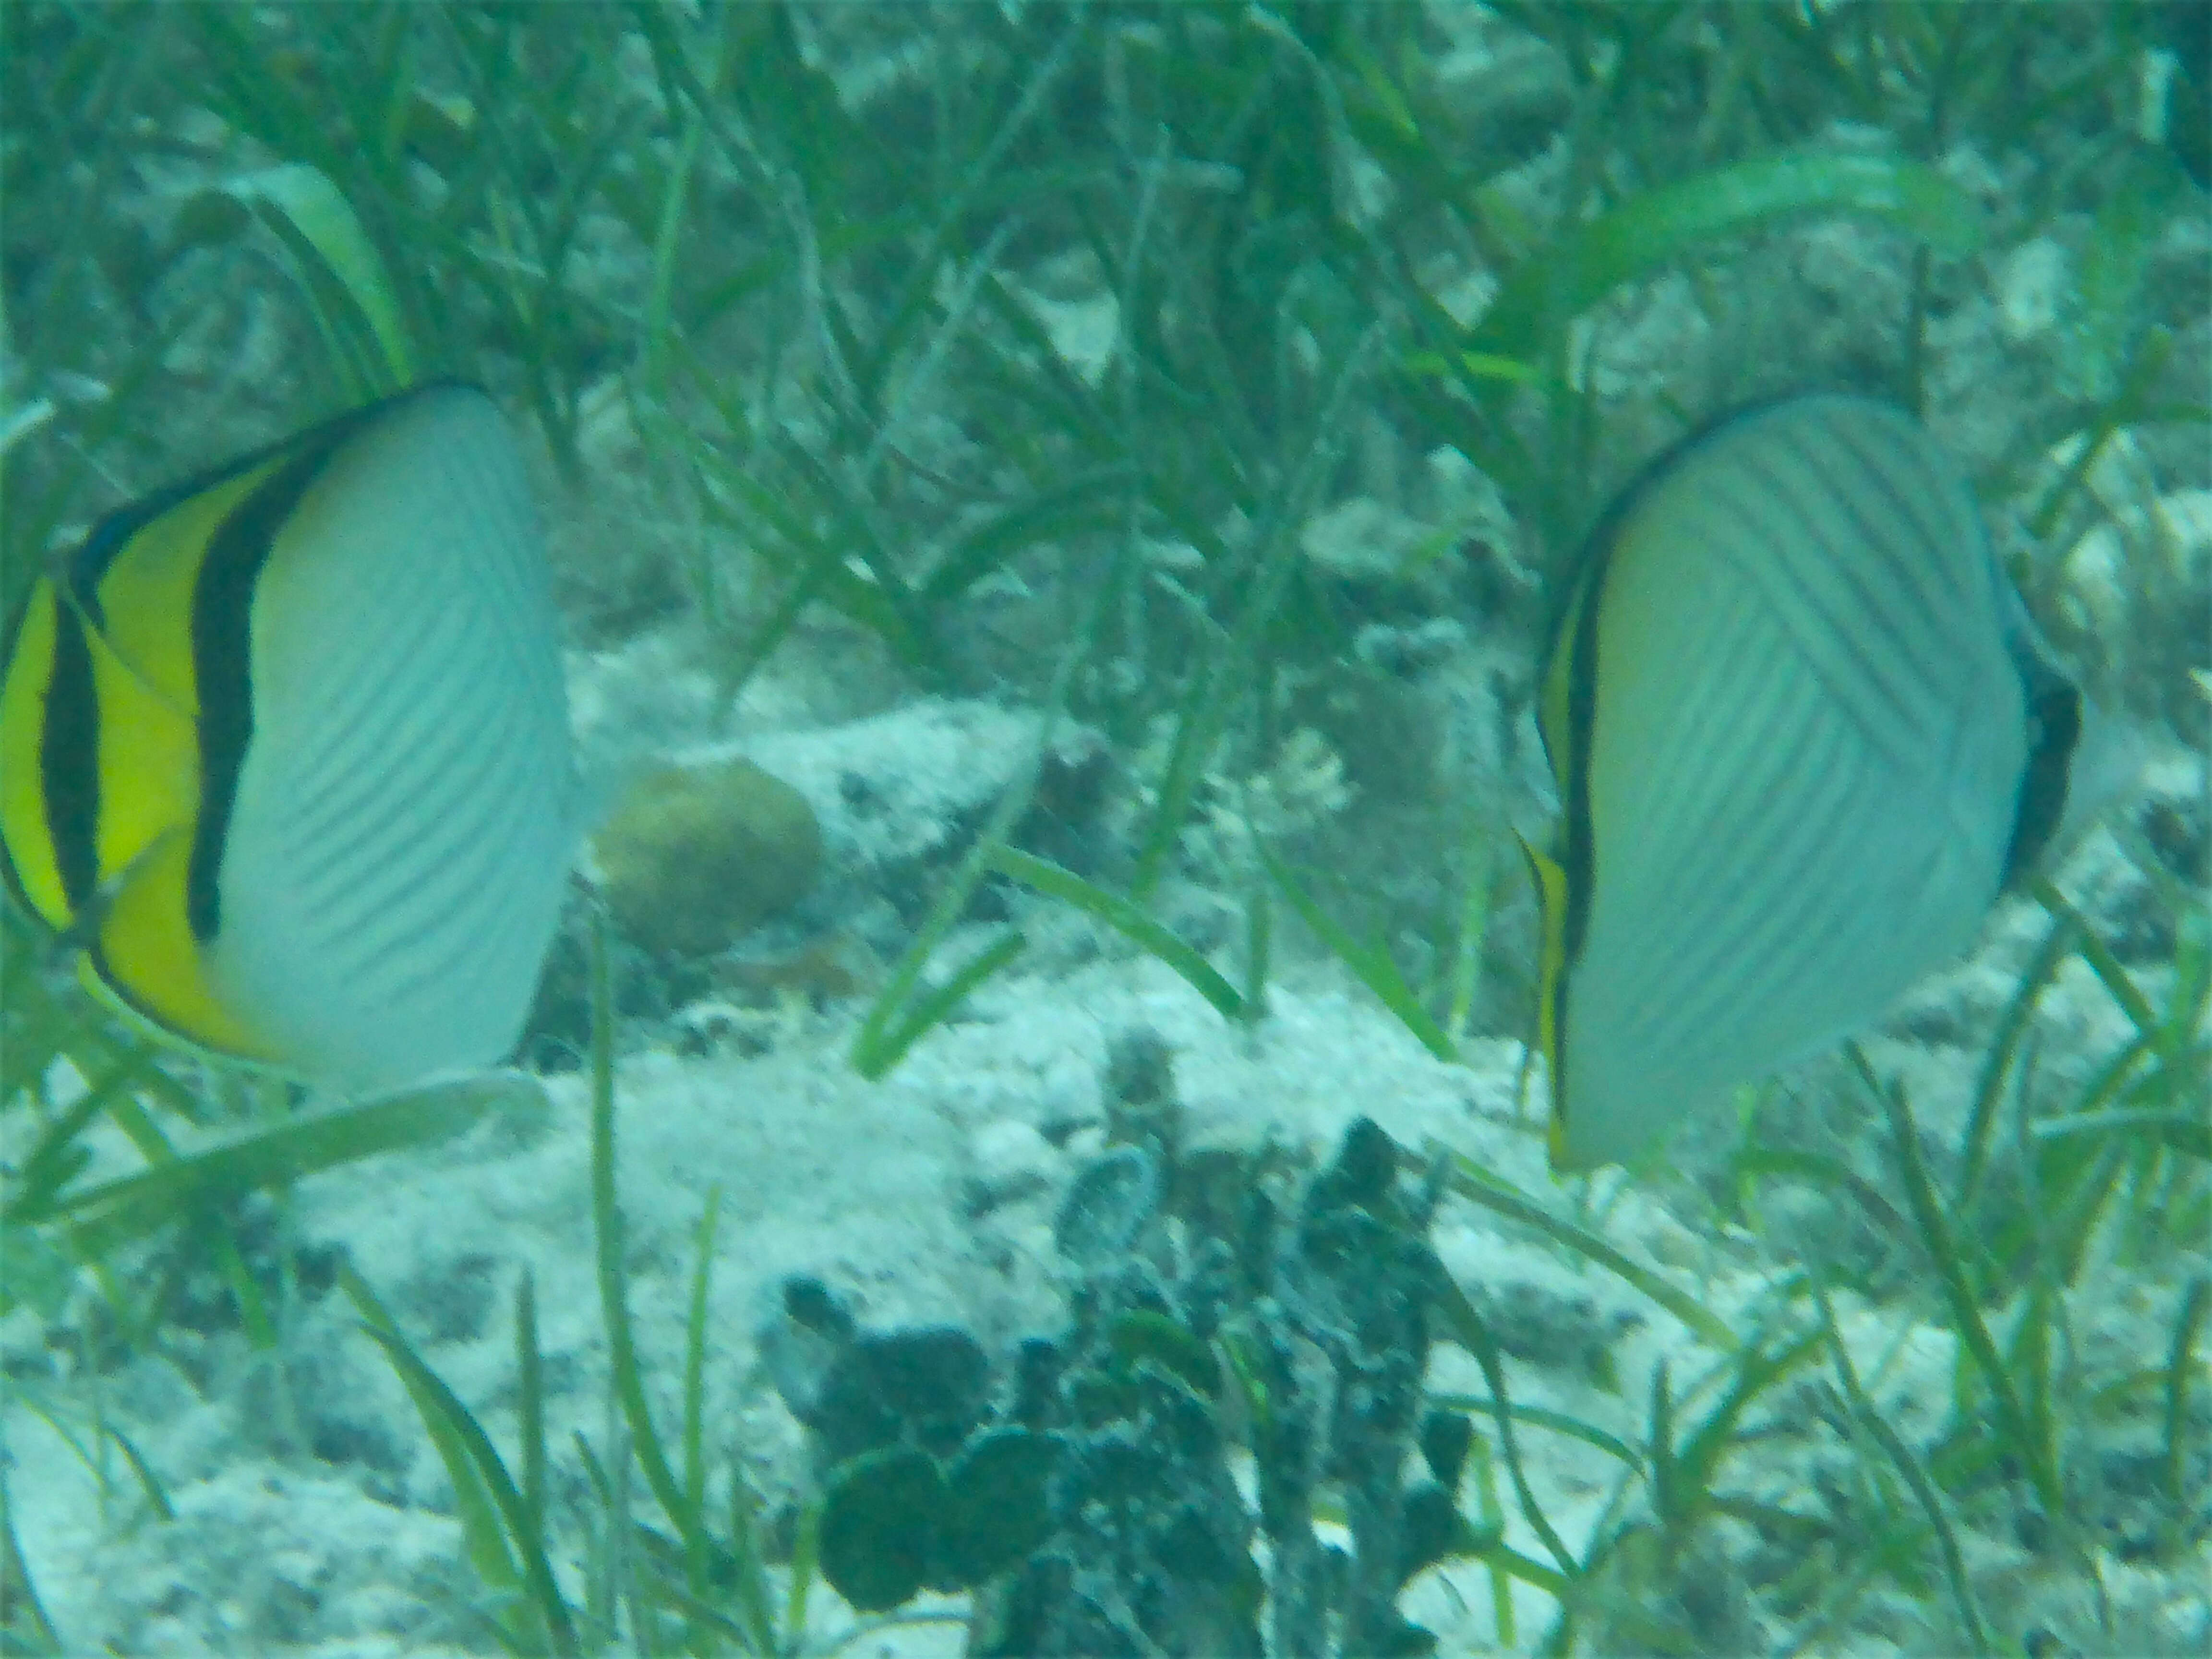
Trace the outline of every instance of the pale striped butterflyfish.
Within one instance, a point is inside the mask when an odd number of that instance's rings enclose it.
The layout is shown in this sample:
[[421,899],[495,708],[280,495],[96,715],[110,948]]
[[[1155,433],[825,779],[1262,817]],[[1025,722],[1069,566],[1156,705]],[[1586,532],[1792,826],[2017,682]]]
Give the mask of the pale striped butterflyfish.
[[1875,1022],[1916,979],[1966,951],[2006,884],[2027,869],[2059,825],[2084,708],[2075,687],[2056,666],[1994,552],[1968,483],[1912,419],[1861,396],[1806,394],[1727,416],[1653,462],[1602,514],[1576,570],[1540,683],[1539,724],[1561,798],[1562,818],[1550,854],[1528,850],[1543,908],[1537,1024],[1552,1082],[1551,1161],[1560,1170],[1635,1160],[1698,1109]]
[[520,455],[496,405],[476,387],[436,383],[356,410],[112,513],[33,586],[0,653],[0,870],[15,896],[70,950],[94,991],[183,1044],[359,1093],[500,1061],[517,1041],[559,913],[575,839],[576,784],[550,572]]

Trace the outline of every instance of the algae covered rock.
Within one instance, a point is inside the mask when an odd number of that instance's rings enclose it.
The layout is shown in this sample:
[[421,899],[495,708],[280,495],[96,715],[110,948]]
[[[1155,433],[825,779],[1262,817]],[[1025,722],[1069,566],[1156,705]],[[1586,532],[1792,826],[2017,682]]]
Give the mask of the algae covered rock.
[[816,878],[823,857],[823,837],[813,811],[799,792],[746,760],[729,759],[697,766],[664,765],[634,782],[594,840],[605,894],[617,926],[637,945],[662,958],[696,958],[722,951],[746,932],[795,904]]

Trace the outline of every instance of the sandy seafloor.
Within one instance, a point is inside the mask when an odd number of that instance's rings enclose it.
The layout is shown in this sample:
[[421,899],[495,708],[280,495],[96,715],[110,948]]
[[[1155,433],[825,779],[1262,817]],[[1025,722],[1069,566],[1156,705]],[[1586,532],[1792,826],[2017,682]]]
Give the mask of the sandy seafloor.
[[[1267,1137],[1322,1157],[1354,1115],[1369,1114],[1402,1144],[1464,1150],[1532,1194],[1559,1200],[1531,1122],[1516,1116],[1519,1044],[1474,1038],[1461,1066],[1436,1061],[1332,963],[1291,961],[1256,1030],[1231,1025],[1166,969],[1065,915],[1030,915],[1045,969],[995,980],[878,1085],[846,1064],[858,1002],[771,1012],[767,1035],[626,1054],[618,1073],[621,1195],[629,1224],[630,1300],[657,1405],[670,1423],[694,1230],[711,1186],[723,1192],[713,1291],[709,1442],[738,1449],[771,1498],[804,1477],[801,1434],[757,1364],[756,1335],[785,1275],[817,1274],[848,1295],[869,1326],[953,1320],[996,1347],[1063,1319],[1050,1221],[1071,1171],[1101,1143],[1101,1061],[1116,1033],[1146,1026],[1170,1044],[1192,1143],[1250,1146]],[[207,1340],[204,1391],[151,1358],[100,1378],[94,1397],[168,1483],[177,1522],[149,1524],[129,1501],[104,1516],[94,1482],[55,1437],[20,1409],[7,1425],[17,1525],[39,1593],[73,1652],[369,1655],[465,1651],[451,1599],[467,1591],[447,1482],[400,1389],[338,1295],[325,1292],[288,1310],[279,1353],[257,1361],[234,1334]],[[288,1220],[306,1250],[341,1249],[377,1291],[427,1358],[511,1454],[514,1379],[510,1308],[518,1270],[535,1274],[557,1496],[579,1480],[568,1436],[606,1429],[605,1351],[592,1260],[586,1091],[575,1073],[550,1079],[546,1108],[508,1111],[433,1152],[389,1157],[306,1182]],[[1686,1331],[1626,1285],[1462,1201],[1447,1200],[1433,1238],[1456,1279],[1512,1317],[1517,1395],[1636,1438],[1654,1365],[1691,1377],[1705,1362]],[[857,767],[927,821],[988,792],[1032,739],[1031,719],[987,706],[926,702],[867,722],[751,744],[817,793],[836,880],[900,839],[843,817],[835,780]],[[2015,1540],[1967,1535],[1977,1589],[2008,1620],[2063,1630],[2087,1651],[2197,1652],[2211,1632],[2202,1554],[2154,1572],[2105,1560],[2118,1626],[2102,1644],[2077,1577],[2039,1565]],[[1778,1269],[1759,1240],[1679,1219],[1658,1192],[1609,1173],[1588,1194],[1604,1236],[1734,1320]],[[1844,1323],[1893,1425],[1917,1443],[1943,1420],[1956,1356],[1948,1334],[1844,1297]],[[2038,934],[2036,912],[2014,902],[2000,908],[1980,956],[1915,993],[1906,1024],[1985,1030]],[[1579,1546],[1610,1490],[1613,1465],[1577,1443],[1531,1432],[1522,1444],[1536,1492],[1571,1546]],[[1488,1577],[1464,1565],[1427,1574],[1403,1601],[1451,1653],[1495,1650]],[[1877,1037],[1875,1062],[1905,1077],[1939,1133],[1971,1087],[1980,1049]],[[2171,1287],[2122,1281],[2075,1314],[2080,1340],[2159,1352]],[[2045,1006],[2052,1045],[2097,1055],[2125,1040],[2124,1018],[2076,963]],[[1936,1652],[1913,1604],[1873,1597],[1850,1627],[1849,1652]],[[1782,1498],[1817,1477],[1814,1434],[1738,1459],[1735,1486]],[[957,1625],[886,1629],[848,1652],[957,1653]],[[2125,867],[2100,835],[2068,867],[2065,884],[2092,902]],[[2177,752],[2154,769],[2154,784],[2183,800],[2203,794],[2202,766]],[[1440,1346],[1431,1385],[1484,1392],[1473,1361]],[[819,1590],[811,1616],[824,1642],[849,1628],[851,1614]],[[1524,1643],[1546,1627],[1547,1598],[1517,1589]],[[1618,1388],[1595,1383],[1588,1356],[1609,1347]]]

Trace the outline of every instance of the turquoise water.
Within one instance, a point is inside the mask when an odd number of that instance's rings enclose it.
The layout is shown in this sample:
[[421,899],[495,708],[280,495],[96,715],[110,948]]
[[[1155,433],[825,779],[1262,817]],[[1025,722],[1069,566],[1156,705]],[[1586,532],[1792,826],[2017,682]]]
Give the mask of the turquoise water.
[[[0,16],[0,594],[12,614],[48,562],[118,503],[422,378],[482,383],[519,434],[544,518],[594,828],[518,1060],[527,1075],[353,1103],[151,1046],[81,994],[61,947],[9,909],[0,1000],[0,1393],[6,1440],[0,1648],[33,1653],[965,1652],[2186,1653],[2207,1642],[2207,736],[2212,705],[2204,13],[2193,9],[1829,5],[9,7]],[[1813,386],[1904,404],[1970,476],[2000,556],[2065,666],[2130,735],[2101,822],[1859,1042],[1750,1085],[1636,1171],[1553,1176],[1534,1037],[1541,930],[1515,833],[1544,845],[1560,806],[1535,727],[1540,668],[1590,524],[1650,456],[1725,408]],[[735,784],[652,809],[653,764]]]

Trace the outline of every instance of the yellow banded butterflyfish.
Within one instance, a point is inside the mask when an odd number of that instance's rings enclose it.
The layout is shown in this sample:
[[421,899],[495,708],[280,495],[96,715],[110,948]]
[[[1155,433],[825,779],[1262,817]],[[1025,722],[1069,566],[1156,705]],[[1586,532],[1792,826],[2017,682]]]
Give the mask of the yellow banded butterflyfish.
[[1537,1027],[1552,1085],[1551,1158],[1559,1171],[1635,1160],[1698,1108],[1875,1022],[1915,980],[1969,948],[1991,906],[2057,830],[2084,710],[2075,686],[2057,668],[1992,547],[1968,483],[1914,421],[1887,404],[1856,396],[1817,393],[1768,403],[1729,416],[1654,461],[1601,515],[1577,569],[1539,685],[1539,723],[1563,812],[1553,851],[1528,850],[1543,911]]
[[358,410],[112,513],[33,586],[0,647],[0,876],[28,911],[77,953],[80,975],[98,995],[186,1047],[260,1065],[347,1092],[369,1092],[501,1060],[517,1041],[556,923],[576,836],[575,776],[550,571],[521,458],[500,411],[480,389],[441,382]]

